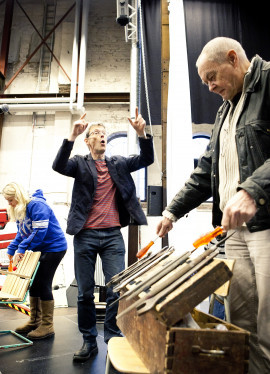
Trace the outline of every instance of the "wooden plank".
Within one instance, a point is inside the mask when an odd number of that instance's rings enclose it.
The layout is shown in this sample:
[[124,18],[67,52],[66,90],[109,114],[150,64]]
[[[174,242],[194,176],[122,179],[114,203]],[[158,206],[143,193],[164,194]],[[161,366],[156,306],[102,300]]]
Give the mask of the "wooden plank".
[[23,274],[25,274],[25,270],[27,266],[27,263],[30,257],[31,257],[31,253],[30,251],[26,251],[23,258],[19,263],[17,267],[17,269],[18,270],[14,271],[19,273],[19,272]]
[[[153,309],[139,316],[136,308],[131,310],[117,319],[117,323],[133,349],[151,373],[160,374],[184,374],[189,373],[226,374],[231,371],[235,374],[246,373],[248,369],[248,349],[249,333],[243,329],[193,308],[222,284],[229,280],[232,273],[224,261],[215,259],[194,274],[179,287],[174,290]],[[201,329],[182,328],[178,326],[181,320],[189,311]],[[122,299],[119,303],[119,314],[136,301],[140,299],[141,293],[139,296],[130,300]],[[226,325],[227,331],[216,330],[218,324]]]
[[27,288],[27,284],[25,279],[20,279],[20,282],[18,284],[17,291],[16,293],[20,299],[23,298],[24,294],[23,295],[24,290],[26,293]]
[[14,300],[23,300],[28,289],[29,288],[30,280],[32,277],[38,263],[41,253],[42,252],[38,252],[26,251],[24,257],[18,265],[17,270],[12,273],[8,272],[0,293],[0,299],[6,299],[6,298]]
[[[226,374],[231,372],[235,374],[243,374],[247,372],[248,366],[248,347],[249,333],[241,328],[202,312],[195,308],[191,313],[195,321],[200,325],[201,329],[182,328],[175,326],[168,328],[159,320],[157,320],[152,312],[148,312],[144,315],[138,316],[135,310],[130,311],[129,314],[125,315],[118,320],[118,324],[131,346],[151,373],[160,374],[189,374],[193,373]],[[215,349],[218,351],[225,348],[226,354],[215,356],[203,355],[198,352],[198,345],[203,349]],[[120,312],[128,306],[129,302],[123,301],[119,302]],[[221,331],[214,328],[220,324],[225,325],[229,331]]]
[[10,293],[15,284],[17,277],[15,277],[10,274],[11,275],[8,275],[2,287],[3,292],[5,292]]
[[126,338],[118,337],[113,337],[108,343],[108,352],[109,358],[112,364],[115,369],[122,373],[131,374],[150,374],[150,372],[145,366],[141,360],[131,346]]
[[19,293],[20,286],[21,280],[23,278],[16,278],[16,280],[12,289],[11,293],[15,294],[14,295],[19,297],[18,293]]
[[7,275],[13,275],[17,277],[22,277],[27,279],[32,277],[31,276],[27,276],[23,274],[15,272],[15,271],[11,273],[7,270],[1,270],[0,268],[0,274]]
[[[166,166],[167,142],[167,112],[168,98],[169,76],[170,49],[169,34],[169,21],[168,0],[161,0],[161,114],[162,136],[162,183],[163,191],[162,202],[163,210],[167,205],[167,189]],[[168,236],[167,234],[162,240],[162,247],[169,246]]]
[[[229,293],[230,281],[228,281],[225,283],[220,287],[216,290],[215,289],[214,293],[223,297],[226,297],[228,294]],[[233,269],[235,262],[235,260],[221,259],[216,258],[215,261],[224,261],[224,262],[233,273]]]
[[[159,321],[156,318],[152,313],[148,313],[142,316],[138,316],[137,311],[134,309],[116,321],[119,327],[136,353],[137,353],[144,364],[151,372],[158,374],[163,374],[165,365],[166,340],[167,332],[167,327]],[[127,301],[124,299],[119,302],[119,314],[135,300]]]
[[[240,374],[246,373],[248,368],[248,341],[249,333],[214,317],[211,330],[208,323],[204,327],[201,322],[202,329],[198,330],[186,328],[181,328],[174,327],[170,330],[174,337],[174,355],[171,364],[172,373],[177,374],[203,373],[214,374],[225,374],[229,373]],[[197,322],[209,317],[205,314],[197,310],[193,316]],[[221,331],[214,329],[220,323],[225,325],[229,331]]]
[[1,291],[0,292],[0,298],[3,300],[10,300],[8,299],[19,301],[19,298],[15,296],[12,294]]
[[190,278],[179,287],[169,294],[166,298],[156,305],[155,310],[157,317],[163,321],[168,326],[172,326],[185,316],[189,312],[207,297],[216,289],[232,277],[232,273],[224,262],[221,262],[213,260]]

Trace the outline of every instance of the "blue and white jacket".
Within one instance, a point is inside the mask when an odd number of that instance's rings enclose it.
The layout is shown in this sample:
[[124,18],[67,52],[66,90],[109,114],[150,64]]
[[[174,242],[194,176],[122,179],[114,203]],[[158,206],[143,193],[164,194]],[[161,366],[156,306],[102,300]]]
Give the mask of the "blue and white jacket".
[[32,198],[27,207],[26,212],[26,216],[23,221],[16,221],[18,231],[15,238],[8,247],[7,255],[8,254],[13,256],[17,249],[17,253],[23,253],[27,250],[46,252],[57,252],[67,250],[67,242],[63,231],[53,211],[47,203],[45,198],[44,198],[42,190],[38,189],[32,196]]

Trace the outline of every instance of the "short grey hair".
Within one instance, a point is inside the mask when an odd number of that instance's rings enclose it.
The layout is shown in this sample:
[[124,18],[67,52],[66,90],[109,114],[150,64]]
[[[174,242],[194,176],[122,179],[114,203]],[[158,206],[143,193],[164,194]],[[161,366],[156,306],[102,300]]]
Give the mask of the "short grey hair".
[[236,40],[231,38],[225,37],[216,37],[208,42],[204,47],[198,58],[196,62],[197,69],[200,61],[204,56],[209,61],[215,62],[221,64],[226,60],[227,52],[230,50],[234,50],[237,54],[240,60],[247,60],[246,53],[241,44]]

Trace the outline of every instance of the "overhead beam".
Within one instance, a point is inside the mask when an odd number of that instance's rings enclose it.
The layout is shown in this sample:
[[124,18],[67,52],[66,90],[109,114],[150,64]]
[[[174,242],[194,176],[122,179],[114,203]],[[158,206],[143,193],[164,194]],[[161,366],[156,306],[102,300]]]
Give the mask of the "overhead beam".
[[[130,92],[107,92],[105,93],[84,93],[84,102],[87,103],[102,102],[106,102],[111,103],[109,102],[129,103],[130,99]],[[18,98],[18,102],[23,102],[23,99],[27,99],[27,102],[29,102],[29,99],[33,98],[33,99],[37,98],[44,99],[44,103],[49,98],[61,98],[61,97],[65,98],[70,96],[69,92],[65,93],[66,94],[61,93],[37,94],[0,94],[0,97],[2,104],[6,98],[7,104],[11,98],[13,102]]]
[[[169,37],[169,21],[168,0],[161,0],[161,106],[162,108],[161,113],[162,135],[162,176],[163,198],[163,210],[167,204],[167,188],[166,165],[167,143],[167,111],[168,97],[169,75],[170,50]],[[162,247],[168,245],[168,237],[166,234],[166,238],[162,238]]]
[[5,14],[4,18],[4,22],[2,35],[2,39],[0,55],[0,76],[5,79],[6,74],[8,59],[10,40],[12,21],[13,16],[14,0],[6,0]]

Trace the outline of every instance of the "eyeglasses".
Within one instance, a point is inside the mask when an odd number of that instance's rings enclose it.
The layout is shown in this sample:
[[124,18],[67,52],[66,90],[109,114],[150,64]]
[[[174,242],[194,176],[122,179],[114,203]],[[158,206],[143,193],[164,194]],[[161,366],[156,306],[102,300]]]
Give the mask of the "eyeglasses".
[[106,136],[106,131],[104,130],[94,130],[93,132],[89,133],[89,136],[94,135],[102,135]]

